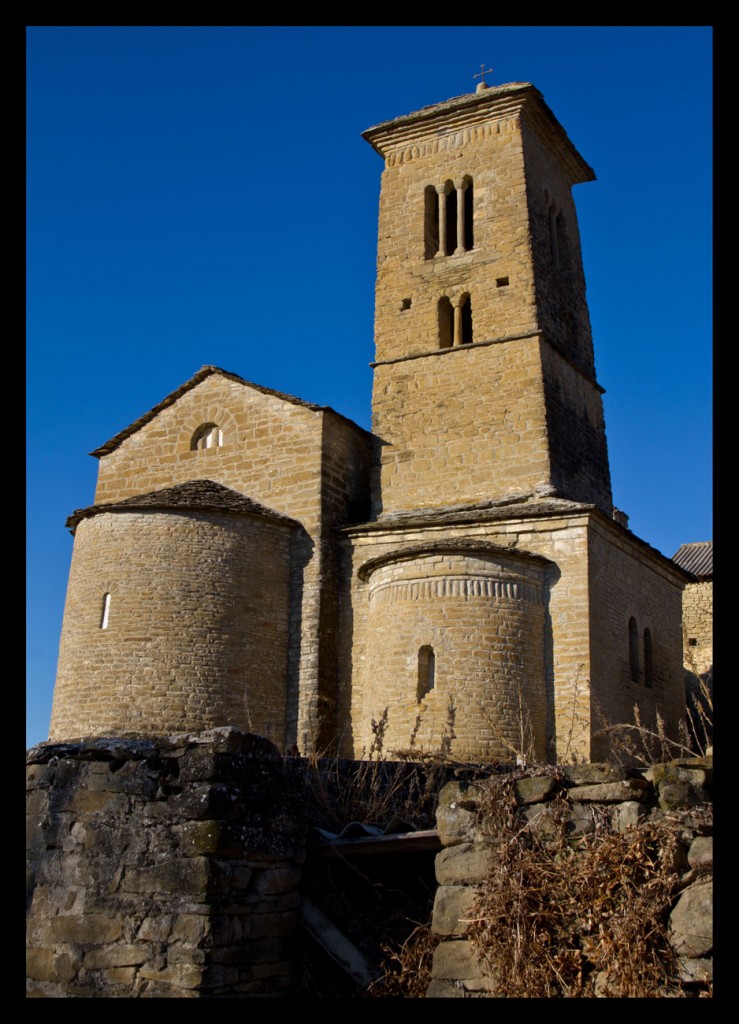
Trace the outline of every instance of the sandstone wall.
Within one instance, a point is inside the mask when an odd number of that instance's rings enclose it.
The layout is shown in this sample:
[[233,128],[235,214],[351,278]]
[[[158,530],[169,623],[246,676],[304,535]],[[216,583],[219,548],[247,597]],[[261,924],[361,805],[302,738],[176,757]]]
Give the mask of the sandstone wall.
[[192,731],[227,725],[258,732],[284,747],[288,680],[289,573],[292,525],[258,516],[231,516],[133,509],[99,514],[82,520],[77,527],[66,602],[50,731],[51,740],[66,740],[92,735],[144,735]]
[[711,580],[688,584],[685,588],[683,596],[684,647],[683,656],[684,665],[688,671],[700,675],[707,673],[713,668],[713,584]]
[[480,501],[512,494],[530,493],[550,483],[550,470],[539,343],[535,336],[482,347],[457,347],[420,358],[375,367],[373,399],[373,430],[376,440],[376,460],[373,481],[373,509],[375,513]]
[[[516,725],[515,747],[523,755],[527,734],[550,761],[589,760],[603,721],[633,723],[633,705],[638,696],[653,717],[658,705],[674,740],[683,708],[679,663],[680,645],[673,649],[680,622],[681,577],[651,549],[599,514],[563,503],[537,506],[507,505],[498,510],[448,516],[427,526],[403,518],[349,529],[342,571],[345,599],[341,607],[342,629],[347,639],[340,648],[338,701],[344,723],[344,753],[359,757],[372,740],[371,725],[388,707],[393,743],[407,748],[419,713],[425,722],[415,735],[425,749],[437,749],[450,696],[456,705],[454,753],[462,757],[511,756],[503,741],[495,751],[486,739],[483,750],[472,737],[481,732],[480,707],[512,744],[511,722],[502,724],[524,690],[521,678],[536,664],[537,680],[526,677],[529,700],[522,700],[524,726]],[[381,607],[372,603],[372,576],[362,579],[361,567],[378,559],[390,560],[407,549],[439,546],[438,562],[419,560],[415,570],[406,560],[398,571],[425,587],[441,572],[444,544],[490,543],[525,557],[527,552],[549,562],[542,579],[542,615],[525,616],[517,625],[495,617],[495,597],[449,598],[435,620],[434,601],[422,591]],[[633,610],[653,627],[655,687],[646,694],[621,678],[625,667],[628,674],[628,620]],[[445,625],[453,626],[461,660],[438,658],[436,708],[413,700],[417,680],[419,647],[426,644],[445,650]],[[495,660],[495,652],[507,629],[522,645],[519,660]],[[484,684],[477,678],[485,659],[490,659],[491,678]],[[450,584],[460,575],[448,564],[445,571]],[[477,600],[488,603],[487,610],[472,611]]]
[[[459,298],[464,291],[471,295],[474,341],[484,341],[537,329],[534,282],[531,268],[528,213],[525,200],[524,157],[519,120],[509,111],[502,115],[491,114],[478,124],[462,127],[452,119],[442,127],[428,129],[422,144],[399,133],[398,140],[387,143],[388,156],[382,176],[379,216],[375,327],[376,359],[382,361],[439,348],[437,304],[440,297]],[[472,179],[473,194],[474,248],[468,253],[424,259],[425,187],[441,187],[448,179],[458,183],[465,175]],[[411,300],[405,309],[403,299]]]
[[[590,534],[590,566],[592,650],[591,686],[593,723],[596,730],[605,723],[634,722],[634,706],[638,706],[644,726],[656,730],[658,714],[664,722],[669,735],[678,739],[678,730],[685,717],[685,699],[680,650],[682,579],[668,560],[658,560],[624,531],[611,527],[607,531],[598,524]],[[635,619],[638,639],[639,672],[636,681],[631,676],[629,641],[629,621]],[[652,659],[651,683],[647,672],[644,632],[648,629],[651,635]],[[602,741],[597,741],[590,753],[595,760],[608,752]]]
[[[296,520],[304,528],[293,535],[290,557],[290,608],[286,696],[286,720],[285,735],[278,742],[309,752],[317,740],[322,701],[335,687],[335,642],[326,625],[332,619],[335,602],[333,528],[350,520],[350,510],[367,503],[369,450],[367,433],[333,412],[253,386],[232,375],[204,370],[193,387],[184,387],[151,418],[145,418],[115,444],[104,445],[96,454],[101,456],[95,503],[108,503],[193,480],[210,479]],[[220,429],[222,443],[192,450],[198,427],[211,422]],[[283,584],[280,569],[275,574],[275,601],[282,601],[279,591]],[[153,731],[167,731],[164,723]],[[214,724],[208,719],[199,728]]]

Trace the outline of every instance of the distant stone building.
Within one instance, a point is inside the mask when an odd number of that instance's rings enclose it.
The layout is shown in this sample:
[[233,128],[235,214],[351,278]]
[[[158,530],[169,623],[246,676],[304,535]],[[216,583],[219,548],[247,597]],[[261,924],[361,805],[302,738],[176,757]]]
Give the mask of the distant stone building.
[[335,751],[356,758],[381,742],[384,751],[443,749],[465,758],[598,758],[601,724],[632,721],[635,704],[646,724],[659,712],[672,735],[684,717],[681,628],[683,569],[631,533],[613,506],[600,385],[597,381],[572,186],[595,178],[536,88],[524,82],[479,89],[369,129],[363,135],[384,160],[379,213],[372,434],[333,411],[252,383],[208,365],[94,453],[100,464],[95,503],[67,520],[75,535],[50,739],[190,731],[228,724],[264,734],[284,750]]
[[673,561],[692,576],[683,592],[683,661],[687,696],[693,730],[697,735],[696,739],[699,746],[712,740],[713,702],[713,541],[683,543],[673,556]]

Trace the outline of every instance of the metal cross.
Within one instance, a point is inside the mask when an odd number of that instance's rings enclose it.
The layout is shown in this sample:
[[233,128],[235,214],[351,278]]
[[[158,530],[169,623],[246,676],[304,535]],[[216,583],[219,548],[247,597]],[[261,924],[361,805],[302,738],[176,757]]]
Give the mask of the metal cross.
[[473,77],[476,78],[480,77],[482,81],[482,84],[485,84],[485,74],[492,73],[492,69],[485,69],[484,63],[480,65],[481,67],[481,72],[474,75]]

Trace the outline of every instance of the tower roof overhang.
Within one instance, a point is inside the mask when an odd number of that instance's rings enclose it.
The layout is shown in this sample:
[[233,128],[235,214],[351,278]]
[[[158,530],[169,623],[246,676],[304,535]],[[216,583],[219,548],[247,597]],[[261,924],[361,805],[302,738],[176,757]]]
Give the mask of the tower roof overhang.
[[462,95],[377,125],[363,131],[362,135],[385,160],[395,151],[479,126],[485,123],[523,115],[535,130],[555,146],[572,185],[595,180],[595,172],[582,157],[545,101],[542,94],[531,83],[515,82],[497,86],[492,86],[475,93]]

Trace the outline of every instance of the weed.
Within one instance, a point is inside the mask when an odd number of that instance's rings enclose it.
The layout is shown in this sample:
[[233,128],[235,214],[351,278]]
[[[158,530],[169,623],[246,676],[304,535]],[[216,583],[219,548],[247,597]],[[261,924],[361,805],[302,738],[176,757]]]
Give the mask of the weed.
[[622,833],[613,828],[607,815],[597,818],[593,834],[573,839],[566,827],[566,814],[546,836],[518,818],[512,794],[514,775],[481,783],[490,790],[486,815],[494,804],[501,838],[487,881],[480,888],[468,933],[478,948],[479,958],[494,981],[496,997],[586,997],[598,994],[619,997],[652,997],[682,993],[670,987],[677,975],[675,956],[667,937],[668,912],[681,885],[675,852],[682,830],[680,815],[649,820]]

